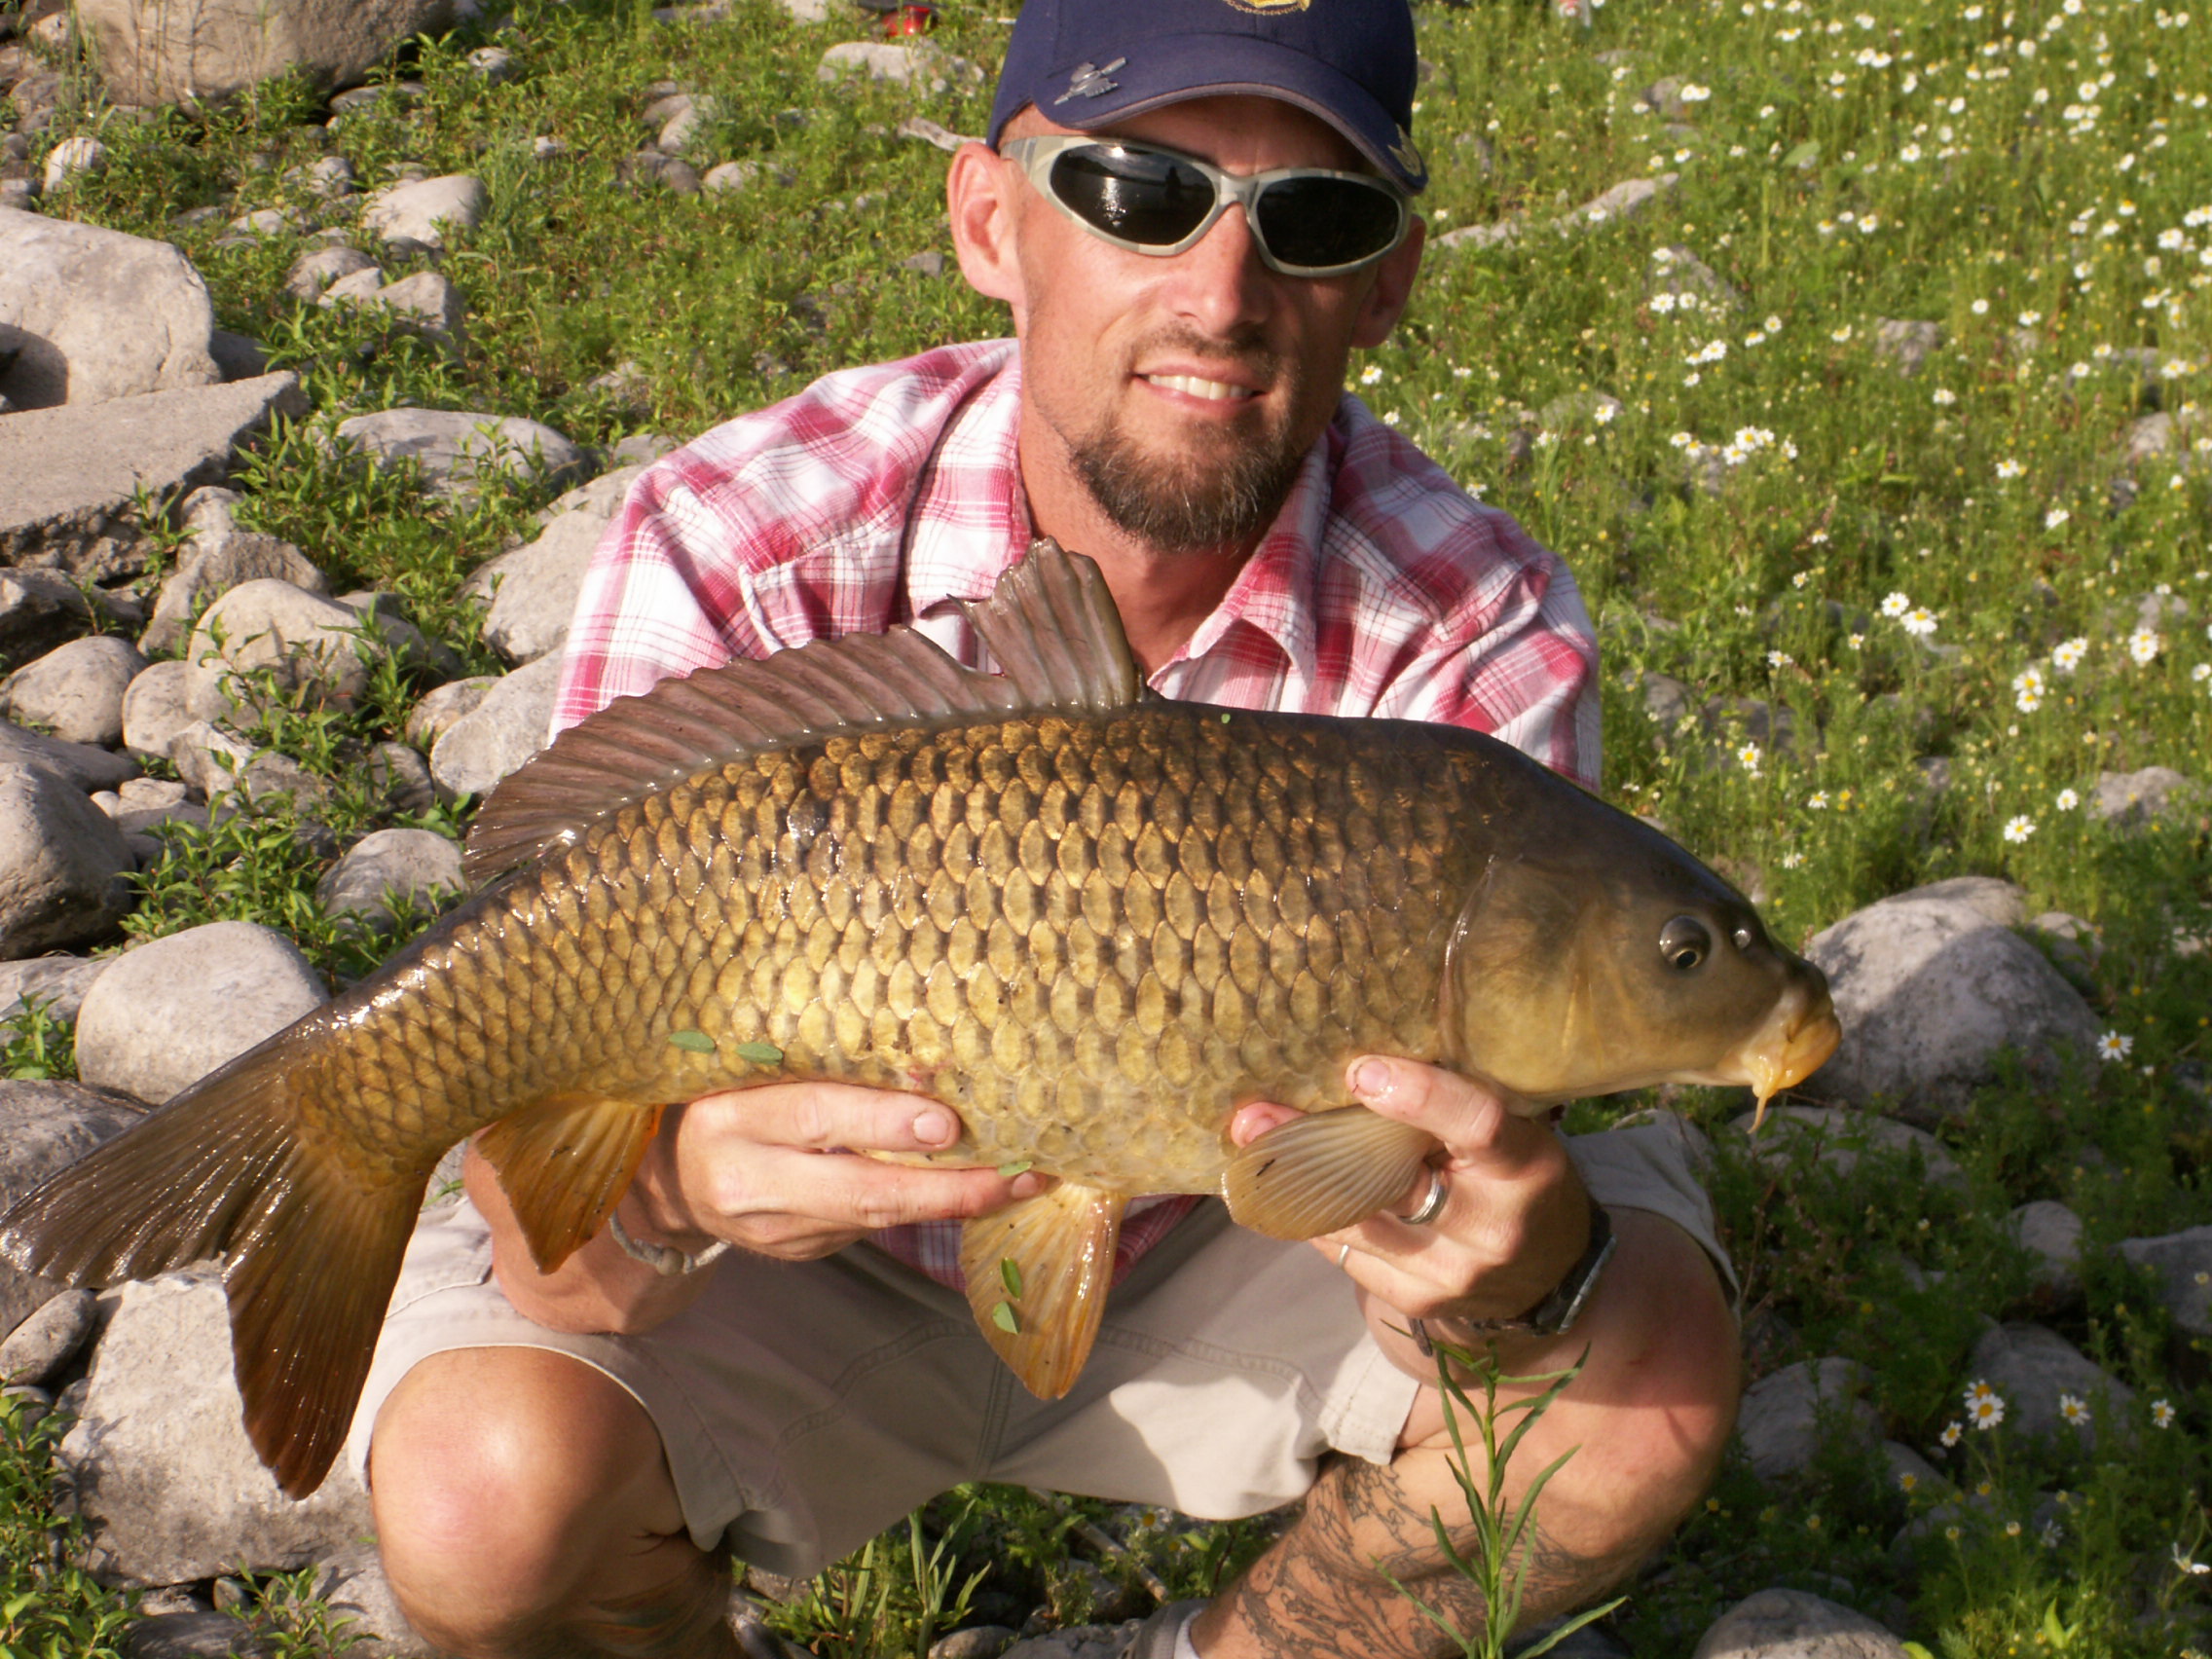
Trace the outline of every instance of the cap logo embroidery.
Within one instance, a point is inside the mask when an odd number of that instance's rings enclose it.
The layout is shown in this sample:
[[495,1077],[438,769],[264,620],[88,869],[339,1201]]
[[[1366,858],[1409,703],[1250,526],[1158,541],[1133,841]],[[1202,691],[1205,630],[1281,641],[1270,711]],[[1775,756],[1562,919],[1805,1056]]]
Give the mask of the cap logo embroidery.
[[1228,0],[1228,4],[1238,11],[1256,15],[1269,15],[1293,12],[1302,12],[1309,8],[1310,0]]
[[1124,68],[1127,60],[1124,56],[1116,58],[1101,67],[1088,62],[1078,66],[1072,74],[1067,91],[1054,99],[1055,106],[1065,103],[1076,97],[1094,98],[1116,90],[1119,84],[1111,78],[1113,72]]
[[1399,142],[1389,147],[1389,154],[1411,177],[1419,178],[1424,174],[1425,166],[1423,160],[1409,131],[1402,128],[1398,129]]

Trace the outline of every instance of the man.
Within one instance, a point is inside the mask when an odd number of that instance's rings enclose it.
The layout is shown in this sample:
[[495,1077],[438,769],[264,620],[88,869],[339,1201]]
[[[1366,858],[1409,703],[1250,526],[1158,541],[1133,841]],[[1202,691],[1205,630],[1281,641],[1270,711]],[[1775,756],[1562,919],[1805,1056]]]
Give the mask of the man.
[[[1431,1130],[1446,1154],[1397,1209],[1306,1246],[1263,1240],[1191,1198],[1132,1209],[1118,1286],[1088,1368],[1065,1401],[1029,1400],[974,1334],[947,1245],[956,1222],[1038,1191],[1038,1175],[890,1166],[853,1154],[948,1145],[958,1125],[934,1102],[833,1086],[777,1086],[708,1098],[672,1113],[609,1229],[550,1276],[535,1272],[495,1180],[472,1159],[468,1199],[418,1235],[357,1426],[391,1581],[424,1633],[465,1655],[728,1654],[726,1552],[787,1574],[810,1571],[959,1479],[1003,1478],[1234,1516],[1309,1494],[1301,1521],[1212,1604],[1164,1610],[1139,1640],[1146,1656],[1293,1659],[1443,1651],[1392,1576],[1467,1629],[1480,1599],[1443,1567],[1429,1514],[1462,1514],[1425,1336],[1490,1346],[1516,1375],[1588,1361],[1510,1467],[1515,1492],[1563,1450],[1581,1449],[1545,1491],[1526,1556],[1529,1616],[1554,1614],[1621,1580],[1703,1490],[1734,1416],[1736,1342],[1707,1207],[1665,1126],[1573,1143],[1452,1073],[1382,1056],[1351,1063],[1346,1097]],[[1425,181],[1408,129],[1416,60],[1405,0],[1030,0],[1012,39],[989,138],[952,160],[950,226],[967,279],[1011,308],[1018,345],[963,346],[828,379],[791,402],[714,431],[642,478],[596,561],[578,611],[559,719],[568,722],[668,673],[908,619],[973,660],[953,599],[980,597],[1039,534],[1097,560],[1154,687],[1216,703],[1458,721],[1498,731],[1570,775],[1596,782],[1595,645],[1569,577],[1503,515],[1479,506],[1340,388],[1350,350],[1382,343],[1409,298],[1423,236],[1407,203]],[[1288,1115],[1260,1102],[1232,1125],[1245,1142]]]

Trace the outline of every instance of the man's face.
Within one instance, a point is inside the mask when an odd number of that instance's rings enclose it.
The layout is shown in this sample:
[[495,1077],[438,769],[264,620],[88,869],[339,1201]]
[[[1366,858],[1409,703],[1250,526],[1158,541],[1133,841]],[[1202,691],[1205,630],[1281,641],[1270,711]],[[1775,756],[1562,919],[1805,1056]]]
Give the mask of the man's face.
[[[1185,253],[1161,259],[1114,247],[1058,212],[1010,163],[999,161],[1011,226],[1011,280],[1003,283],[1022,345],[1025,401],[1048,438],[1114,524],[1162,552],[1214,551],[1250,543],[1272,521],[1303,459],[1334,412],[1350,349],[1380,343],[1401,309],[1419,256],[1419,232],[1375,266],[1326,279],[1281,276],[1263,265],[1242,211],[1232,207]],[[1240,175],[1292,166],[1366,170],[1351,144],[1321,120],[1279,100],[1238,96],[1192,100],[1118,123],[1109,135],[1157,142]],[[1008,137],[1068,132],[1029,109],[1009,126]]]

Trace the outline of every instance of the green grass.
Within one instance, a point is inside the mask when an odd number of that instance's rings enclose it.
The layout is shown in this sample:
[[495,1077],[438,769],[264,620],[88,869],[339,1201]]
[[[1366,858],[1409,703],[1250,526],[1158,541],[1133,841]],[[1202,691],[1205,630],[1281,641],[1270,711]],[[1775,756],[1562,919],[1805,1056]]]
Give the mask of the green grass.
[[[1794,1333],[1778,1357],[1861,1356],[1888,1433],[1924,1451],[1969,1499],[1902,1553],[1890,1540],[1936,1501],[1838,1450],[1801,1490],[1773,1493],[1734,1467],[1610,1624],[1639,1655],[1686,1654],[1713,1614],[1751,1590],[1789,1582],[1875,1610],[1945,1659],[2212,1650],[2205,1575],[2175,1565],[2208,1554],[2205,1357],[2176,1343],[2147,1286],[2095,1251],[2206,1216],[2212,858],[2201,809],[2151,833],[2120,834],[2085,813],[2099,774],[2161,764],[2203,775],[2212,747],[2212,341],[2202,289],[2212,283],[2212,21],[2152,0],[1612,3],[1587,35],[1530,4],[1419,9],[1426,80],[1416,131],[1432,159],[1431,236],[1514,213],[1540,227],[1495,249],[1434,247],[1406,324],[1350,376],[1368,402],[1571,562],[1605,642],[1606,789],[1763,892],[1775,929],[1793,943],[1882,895],[1956,873],[2001,874],[2100,930],[2092,1005],[2132,1052],[2049,1091],[2003,1082],[1941,1131],[1965,1185],[1929,1185],[1908,1161],[1872,1155],[1853,1180],[1761,1167],[1722,1125],[1741,1099],[1690,1089],[1669,1100],[1719,1132],[1714,1197],[1754,1313]],[[492,488],[466,509],[434,503],[404,471],[363,472],[326,443],[337,420],[398,402],[533,416],[592,444],[648,429],[688,436],[838,367],[1002,330],[999,309],[899,262],[948,245],[939,152],[892,132],[908,113],[978,131],[987,92],[816,86],[821,48],[864,32],[858,16],[806,29],[749,0],[722,22],[657,25],[642,4],[521,2],[512,22],[412,43],[393,71],[424,91],[318,131],[308,93],[280,84],[203,116],[69,115],[39,141],[99,129],[112,165],[47,209],[179,241],[206,276],[223,326],[254,335],[306,379],[312,409],[248,464],[246,514],[351,585],[399,593],[416,622],[489,672],[465,580],[551,494],[533,483]],[[402,163],[483,177],[491,211],[443,262],[470,308],[459,356],[365,317],[280,297],[300,236],[218,248],[224,216],[270,205],[339,224],[286,170],[335,152],[373,189]],[[979,1567],[971,1607],[1014,1623],[1039,1604],[1067,1619],[1068,1518],[1021,1493],[977,1488],[825,1576],[784,1619],[830,1653],[905,1653]],[[1946,1450],[1981,1320],[2021,1310],[2029,1276],[2001,1218],[2038,1197],[2075,1207],[2093,1254],[2084,1308],[2050,1322],[2140,1393],[2133,1436],[2092,1459],[1971,1430]],[[175,839],[130,925],[142,937],[230,915],[287,928],[333,976],[360,973],[375,951],[317,919],[311,894],[329,858],[281,803]],[[421,682],[387,667],[359,710],[275,709],[257,734],[335,788],[319,818],[347,837],[391,819],[356,788],[359,756],[396,732]],[[660,79],[719,101],[695,165],[753,158],[793,178],[695,200],[617,184],[615,164],[651,136],[637,117]],[[1265,1542],[1253,1528],[1197,1529],[1080,1504],[1180,1594],[1203,1592]],[[1648,212],[1558,236],[1540,224],[1629,176],[1680,174]],[[1668,730],[1646,711],[1648,675],[1735,708],[1740,729]],[[31,1014],[6,1034],[15,1075],[66,1074],[67,1033]],[[992,69],[1006,38],[987,7],[950,7],[939,43]],[[1690,249],[1727,287],[1691,308],[1664,293],[1652,256]],[[1939,323],[1945,338],[1908,378],[1877,349],[1884,317]],[[37,1456],[15,1453],[0,1528],[43,1528]],[[31,1570],[45,1619],[111,1616],[81,1582]],[[2182,432],[2174,454],[2124,465],[2129,423],[2162,410]],[[465,54],[495,39],[515,53],[517,79],[487,87]],[[1634,105],[1662,77],[1679,77],[1684,124]],[[628,362],[642,389],[629,400],[592,383]],[[1788,710],[1793,739],[1753,738],[1766,710]],[[1644,1101],[1579,1106],[1581,1128]]]

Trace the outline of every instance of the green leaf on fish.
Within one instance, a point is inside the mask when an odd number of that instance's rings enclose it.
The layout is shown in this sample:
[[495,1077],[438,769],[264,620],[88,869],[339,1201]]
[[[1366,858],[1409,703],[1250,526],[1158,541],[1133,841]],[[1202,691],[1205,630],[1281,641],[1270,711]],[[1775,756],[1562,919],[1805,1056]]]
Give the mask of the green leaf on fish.
[[671,1032],[668,1039],[671,1044],[689,1052],[702,1053],[713,1053],[717,1048],[713,1038],[697,1030],[679,1030]]
[[1009,1334],[1019,1334],[1021,1328],[1019,1318],[1014,1308],[1007,1303],[1002,1302],[995,1305],[992,1315],[993,1323],[1000,1329]]
[[765,1042],[748,1042],[736,1046],[734,1051],[737,1056],[750,1062],[766,1065],[779,1063],[784,1058],[784,1052],[778,1046]]
[[1018,1265],[1011,1258],[1002,1258],[1000,1269],[1001,1277],[1010,1297],[1018,1300],[1022,1294],[1022,1278]]
[[1033,1168],[1033,1160],[1019,1160],[1000,1164],[996,1171],[1001,1178],[1012,1179]]

